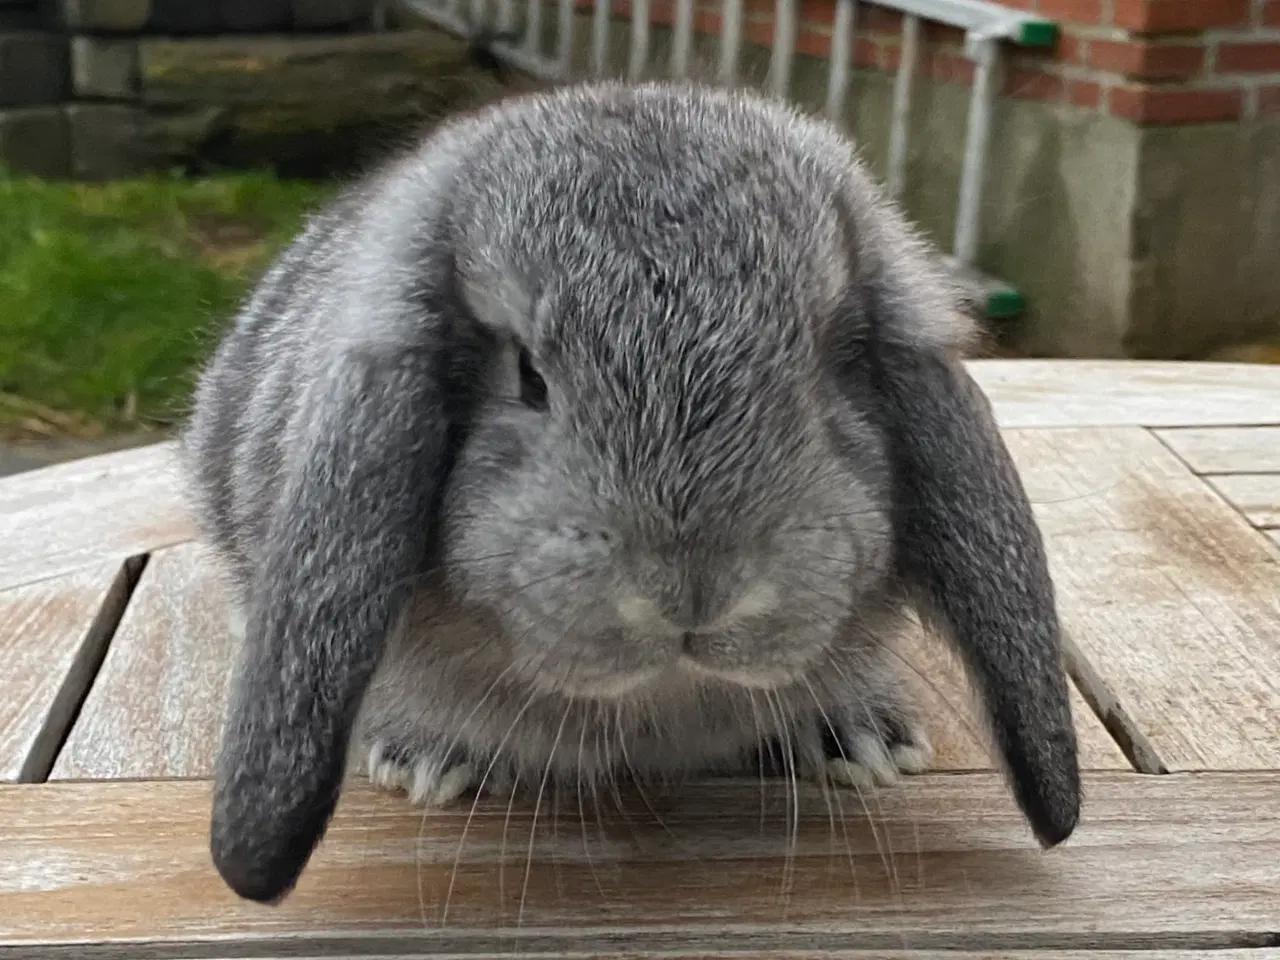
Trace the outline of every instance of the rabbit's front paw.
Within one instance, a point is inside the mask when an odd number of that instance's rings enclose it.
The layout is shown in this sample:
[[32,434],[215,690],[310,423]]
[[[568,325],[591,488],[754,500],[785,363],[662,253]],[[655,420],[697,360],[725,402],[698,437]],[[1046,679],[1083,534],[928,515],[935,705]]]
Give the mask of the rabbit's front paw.
[[475,770],[470,764],[417,745],[411,746],[389,740],[379,740],[371,746],[368,757],[368,777],[375,787],[390,791],[404,790],[413,804],[430,808],[441,808],[451,804],[476,784],[478,778]]
[[896,784],[902,774],[917,774],[927,769],[933,758],[933,749],[926,734],[903,703],[896,703],[878,709],[850,710],[831,724],[825,724],[822,737],[826,776],[831,782],[861,790]]

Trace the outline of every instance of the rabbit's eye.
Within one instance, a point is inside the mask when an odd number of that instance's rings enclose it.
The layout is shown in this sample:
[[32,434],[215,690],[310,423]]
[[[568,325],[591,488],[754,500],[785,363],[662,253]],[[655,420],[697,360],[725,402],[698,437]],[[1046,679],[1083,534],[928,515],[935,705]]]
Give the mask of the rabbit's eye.
[[527,349],[521,348],[519,353],[520,401],[532,409],[540,411],[547,410],[547,387],[545,381],[533,366],[532,359]]

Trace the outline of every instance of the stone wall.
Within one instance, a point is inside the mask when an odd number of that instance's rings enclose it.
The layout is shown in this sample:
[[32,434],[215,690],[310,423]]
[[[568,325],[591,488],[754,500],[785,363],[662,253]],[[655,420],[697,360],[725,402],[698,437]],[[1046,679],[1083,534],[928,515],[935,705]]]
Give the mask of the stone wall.
[[371,31],[375,0],[0,0],[0,163],[13,172],[84,179],[102,179],[176,167],[198,171],[227,167],[267,166],[295,176],[340,174],[386,152],[426,123],[500,90],[499,80],[471,63],[464,43],[434,30]]

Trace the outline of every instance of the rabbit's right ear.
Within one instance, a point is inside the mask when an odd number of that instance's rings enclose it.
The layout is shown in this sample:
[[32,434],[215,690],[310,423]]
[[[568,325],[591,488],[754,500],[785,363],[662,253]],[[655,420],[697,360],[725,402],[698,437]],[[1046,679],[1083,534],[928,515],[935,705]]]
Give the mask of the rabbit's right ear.
[[299,449],[293,450],[263,545],[248,608],[244,643],[215,775],[211,836],[212,859],[224,880],[240,897],[275,903],[291,890],[328,825],[344,774],[350,737],[360,703],[380,657],[385,640],[425,559],[447,461],[448,444],[441,357],[424,350],[369,355],[347,347],[334,349],[327,370],[318,371],[301,401],[306,412]]

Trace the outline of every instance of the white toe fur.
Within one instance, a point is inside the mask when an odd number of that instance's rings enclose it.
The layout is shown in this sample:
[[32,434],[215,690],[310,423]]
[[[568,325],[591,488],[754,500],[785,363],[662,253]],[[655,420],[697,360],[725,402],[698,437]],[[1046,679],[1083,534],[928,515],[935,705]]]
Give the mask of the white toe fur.
[[423,758],[408,766],[388,760],[385,755],[385,744],[377,743],[371,748],[368,760],[368,777],[376,788],[393,792],[404,791],[412,804],[429,808],[445,807],[455,801],[475,783],[477,773],[470,765],[464,764],[443,768],[429,758]]
[[374,786],[380,789],[390,791],[407,789],[409,785],[408,771],[401,765],[386,759],[384,744],[378,743],[370,749],[367,765],[368,778]]
[[912,744],[896,744],[891,751],[891,755],[898,769],[905,774],[919,774],[927,770],[932,762],[934,755],[931,743],[922,735],[917,735]]
[[826,767],[827,778],[834,783],[860,790],[891,786],[899,782],[901,774],[917,774],[927,769],[932,760],[933,752],[928,740],[920,734],[912,744],[898,744],[889,749],[877,735],[863,731],[852,737],[849,756],[828,760]]

